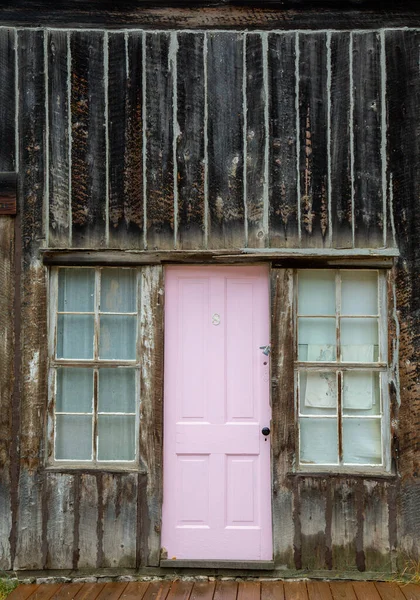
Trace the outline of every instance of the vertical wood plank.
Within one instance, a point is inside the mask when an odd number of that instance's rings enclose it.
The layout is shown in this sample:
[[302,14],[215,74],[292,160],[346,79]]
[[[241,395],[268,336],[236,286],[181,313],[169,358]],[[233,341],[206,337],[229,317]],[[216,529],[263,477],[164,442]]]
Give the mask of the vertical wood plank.
[[296,122],[296,33],[277,33],[268,35],[269,106],[270,124],[269,180],[269,213],[270,247],[299,247],[298,205],[297,188],[297,152],[296,145],[297,141]]
[[367,571],[391,571],[391,561],[389,539],[388,505],[387,496],[387,485],[382,482],[364,481],[365,494],[364,515],[364,529],[363,533],[364,543],[364,549]]
[[325,33],[315,33],[299,36],[300,59],[299,68],[300,154],[299,160],[300,170],[302,247],[327,247],[329,243],[328,235],[330,226],[328,211],[328,157],[327,134],[327,50]]
[[136,561],[136,537],[135,533],[137,524],[137,474],[117,474],[103,473],[102,477],[103,491],[103,562],[101,566],[113,568],[134,568]]
[[325,569],[326,565],[326,538],[325,534],[326,524],[326,481],[321,479],[306,477],[300,480],[299,490],[300,496],[300,516],[302,547],[302,566],[304,569],[315,570]]
[[71,569],[73,565],[73,545],[74,523],[74,475],[55,473],[48,473],[46,479],[47,523],[47,547],[46,569]]
[[351,248],[353,244],[352,233],[352,193],[350,135],[350,34],[346,32],[332,32],[330,45],[331,51],[331,83],[330,96],[331,112],[330,116],[331,130],[331,145],[330,149],[331,165],[331,188],[330,192],[332,204],[332,244],[334,248]]
[[70,200],[69,177],[70,172],[69,123],[69,116],[70,108],[68,102],[69,85],[68,58],[68,33],[63,31],[50,31],[46,34],[48,38],[47,46],[48,58],[48,77],[49,153],[49,199],[49,244],[54,247],[65,247],[69,246],[70,226]]
[[0,148],[0,171],[15,171],[15,50],[15,29],[0,29],[0,137],[1,141]]
[[80,495],[79,502],[78,529],[78,547],[76,550],[78,554],[78,559],[77,568],[94,568],[97,566],[98,546],[97,524],[99,516],[98,513],[98,494],[96,478],[94,475],[84,474],[80,474],[80,480],[79,491]]
[[171,34],[167,32],[145,33],[146,39],[146,146],[147,184],[146,188],[147,206],[147,249],[169,249],[174,247],[174,226],[173,131],[173,54],[175,50],[171,45]]
[[209,238],[209,248],[240,248],[244,246],[243,164],[243,40],[241,34],[228,32],[221,33],[208,33],[207,80],[208,92],[208,166],[210,227]]
[[354,174],[355,246],[360,247],[378,247],[383,246],[383,228],[384,222],[382,184],[381,137],[381,76],[380,53],[380,37],[377,32],[353,33],[353,75],[354,121],[353,125],[354,133]]
[[14,364],[14,292],[15,281],[14,262],[14,219],[3,215],[0,219],[0,287],[2,291],[0,295],[0,321],[2,325],[2,333],[0,347],[0,516],[0,570],[11,570],[11,558],[9,537],[12,525],[10,447],[12,443],[12,408]]
[[72,239],[74,247],[103,247],[106,242],[106,163],[104,58],[103,53],[103,32],[93,32],[73,31],[71,35],[71,66],[72,70],[71,85],[72,147],[71,172],[72,202]]
[[295,457],[294,393],[294,368],[293,353],[289,351],[293,346],[293,271],[289,269],[273,269],[271,274],[272,342],[271,366],[272,370],[272,438],[273,504],[273,523],[274,555],[276,566],[286,566],[294,569],[294,548],[293,491],[288,483],[286,475],[293,465]]
[[147,507],[147,518],[142,525],[142,547],[146,553],[142,558],[142,563],[151,566],[159,566],[160,556],[161,511],[163,483],[163,312],[164,301],[163,269],[159,266],[144,267],[142,271],[141,328],[141,336],[142,344],[141,353],[142,359],[140,396],[141,400],[140,417],[141,426],[140,431],[140,457],[141,465],[147,473],[146,497]]
[[177,65],[177,108],[176,143],[178,202],[178,241],[180,249],[199,249],[205,247],[204,231],[205,211],[204,166],[204,104],[205,100],[204,85],[204,35],[199,33],[178,33]]
[[21,326],[22,353],[20,423],[20,469],[16,557],[14,567],[20,569],[38,569],[43,567],[42,539],[42,500],[43,478],[40,473],[42,456],[44,451],[44,420],[47,391],[47,362],[46,331],[47,323],[45,270],[37,254],[43,238],[45,151],[45,108],[44,35],[41,30],[20,30],[18,34],[19,92],[19,160],[21,176],[19,180],[19,209],[22,220],[22,266],[21,295],[22,299]]
[[142,70],[143,62],[143,34],[139,32],[109,33],[108,57],[108,121],[109,143],[109,236],[111,247],[143,249],[144,208],[143,203],[143,91]]
[[356,569],[356,543],[357,521],[357,513],[354,482],[350,479],[346,480],[340,478],[332,480],[332,525],[331,529],[332,551],[332,565],[334,570],[340,571]]
[[[268,209],[268,182],[265,181],[267,156],[265,151],[268,133],[266,129],[266,113],[268,100],[266,93],[268,85],[266,69],[267,61],[267,43],[263,44],[263,38],[260,34],[249,34],[245,35],[246,45],[245,67],[246,71],[246,131],[244,132],[246,144],[246,163],[245,167],[246,177],[246,212],[248,233],[247,246],[252,247],[266,247],[268,231],[266,231],[265,214]],[[264,41],[267,37],[265,34]]]

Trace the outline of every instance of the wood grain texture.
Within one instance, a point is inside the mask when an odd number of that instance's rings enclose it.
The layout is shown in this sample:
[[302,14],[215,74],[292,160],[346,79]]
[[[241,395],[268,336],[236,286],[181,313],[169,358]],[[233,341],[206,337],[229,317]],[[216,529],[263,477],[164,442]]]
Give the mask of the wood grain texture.
[[0,320],[2,324],[2,333],[0,345],[0,512],[2,516],[0,520],[0,570],[11,570],[11,558],[9,537],[12,525],[11,498],[11,479],[10,448],[12,441],[12,410],[14,363],[14,327],[13,329],[15,276],[14,269],[14,219],[3,215],[0,219],[0,288],[2,292],[0,296]]
[[389,541],[389,516],[387,500],[387,485],[383,483],[365,481],[364,485],[365,491],[364,522],[364,529],[363,533],[364,543],[364,549],[366,564],[366,570],[371,571],[391,571],[391,561]]
[[284,586],[283,582],[277,581],[261,581],[261,600],[284,600]]
[[358,600],[365,600],[367,597],[370,600],[382,600],[373,582],[353,582],[353,589],[355,593]]
[[122,595],[120,596],[120,600],[142,600],[143,597],[149,585],[148,581],[139,581],[137,582],[129,582],[127,586],[124,590]]
[[146,186],[147,194],[147,245],[149,249],[172,248],[174,244],[174,207],[173,120],[173,95],[174,63],[173,56],[170,52],[175,52],[175,48],[171,46],[171,37],[169,33],[146,33],[146,152],[147,182]]
[[97,584],[99,583],[87,583],[89,584],[84,584],[82,588],[78,593],[75,598],[75,600],[95,600],[101,592],[104,587],[105,587],[105,583]]
[[160,555],[161,511],[163,487],[163,312],[164,300],[163,269],[159,266],[151,266],[143,268],[142,275],[141,300],[141,354],[142,358],[140,398],[141,396],[140,419],[142,425],[140,432],[140,465],[147,475],[146,495],[147,517],[142,525],[142,544],[146,554],[143,558],[144,563],[151,567],[159,565]]
[[182,33],[177,35],[177,78],[176,137],[177,183],[178,197],[178,216],[177,241],[178,247],[185,249],[197,249],[205,247],[205,185],[204,142],[205,92],[204,69],[204,35],[199,33]]
[[308,596],[307,592],[306,583],[304,582],[285,582],[284,584],[285,596],[285,600],[308,600]]
[[213,600],[213,598],[215,587],[215,582],[195,582],[190,596],[190,600]]
[[243,41],[241,33],[207,33],[208,45],[207,65],[208,107],[208,174],[210,222],[209,227],[209,246],[213,248],[244,247],[243,154]]
[[97,479],[95,475],[85,474],[81,474],[79,488],[79,508],[78,531],[78,547],[76,548],[77,556],[77,567],[81,569],[89,567],[96,567],[98,555],[98,537],[97,533],[98,513],[98,498]]
[[143,52],[143,34],[139,32],[109,34],[108,51],[108,119],[109,145],[109,233],[110,247],[125,248],[143,248],[144,211],[143,206],[143,83],[142,74]]
[[248,581],[246,582],[239,582],[238,589],[237,600],[260,600],[261,590],[261,586],[260,582],[254,581]]
[[357,515],[354,480],[350,478],[346,479],[339,478],[332,481],[332,525],[331,529],[332,551],[332,565],[335,570],[350,570],[356,568],[356,547]]
[[143,600],[166,600],[170,587],[170,582],[166,581],[162,583],[158,581],[152,581],[149,586],[144,596],[143,595]]
[[308,581],[307,586],[308,596],[309,600],[332,600],[332,595],[329,586],[328,582]]
[[69,119],[70,109],[68,100],[70,76],[69,70],[68,41],[68,33],[61,31],[51,31],[47,34],[48,91],[49,173],[49,245],[53,247],[68,247],[70,240],[71,215],[70,210],[70,172]]
[[21,585],[15,588],[8,596],[11,600],[26,600],[36,591],[40,584],[28,584],[26,585]]
[[233,581],[219,581],[216,583],[216,587],[214,595],[213,600],[236,600],[237,597],[238,583]]
[[380,39],[378,32],[353,34],[353,69],[354,121],[353,125],[354,133],[354,193],[355,245],[361,247],[378,247],[383,246],[383,228],[384,224],[382,182],[381,141],[381,90]]
[[47,348],[45,335],[47,324],[45,269],[39,259],[38,250],[43,238],[45,147],[44,143],[45,113],[44,32],[31,30],[20,30],[18,35],[19,89],[26,92],[19,94],[19,162],[22,174],[19,181],[19,208],[22,219],[22,261],[21,294],[22,299],[21,324],[22,358],[20,412],[20,465],[17,543],[14,568],[42,568],[44,559],[42,551],[42,500],[43,478],[39,471],[44,450],[44,431],[43,427],[45,410],[46,371]]
[[353,244],[352,230],[353,226],[352,199],[351,149],[350,132],[350,34],[332,32],[330,40],[331,63],[330,114],[330,132],[331,188],[330,192],[332,205],[332,247],[351,248]]
[[72,239],[74,247],[104,246],[106,242],[106,161],[105,118],[105,97],[103,39],[105,35],[101,32],[92,32],[74,31],[71,35],[71,102],[72,136],[71,182],[72,190]]
[[15,171],[15,72],[15,31],[12,29],[2,29],[0,32],[0,138],[2,141],[0,149],[0,171]]
[[46,569],[70,569],[73,565],[73,543],[74,521],[74,475],[54,473],[48,473],[46,481],[47,533],[47,546]]
[[330,589],[332,593],[333,600],[357,600],[356,596],[354,592],[352,584],[349,582],[330,582]]
[[271,304],[272,384],[271,402],[272,406],[272,451],[273,505],[274,557],[276,566],[294,567],[294,537],[295,527],[293,511],[293,492],[286,476],[295,459],[294,394],[294,361],[292,352],[284,352],[284,348],[293,348],[293,272],[289,269],[272,269],[271,274]]
[[300,509],[300,521],[302,546],[301,550],[302,554],[302,568],[310,570],[320,570],[326,567],[326,558],[325,554],[326,548],[326,482],[322,480],[308,477],[299,481]]
[[107,582],[99,594],[97,598],[99,600],[118,600],[126,588],[128,584],[125,582]]
[[406,585],[402,585],[401,588],[400,588],[406,600],[420,600],[420,589],[419,585],[412,584],[408,584]]
[[167,597],[167,600],[189,600],[190,596],[193,586],[193,582],[185,581],[174,581],[172,584]]
[[249,247],[267,247],[268,235],[265,213],[268,212],[268,181],[265,183],[266,171],[266,159],[265,150],[268,133],[266,123],[266,111],[268,111],[268,100],[266,93],[268,75],[265,71],[267,62],[267,45],[260,34],[247,34],[245,38],[245,63],[246,127],[244,134],[246,141],[246,197],[247,239],[245,244]]
[[297,167],[296,99],[296,34],[292,33],[268,34],[269,107],[270,124],[269,185],[269,238],[271,247],[299,247],[298,222]]
[[387,583],[379,582],[374,584],[375,585],[380,595],[382,600],[405,600],[404,595],[399,586],[395,583]]
[[302,246],[326,247],[329,243],[328,236],[330,227],[328,211],[328,158],[327,135],[327,58],[326,33],[315,33],[308,35],[299,36],[299,119],[300,155],[299,159],[300,175]]
[[102,497],[103,507],[103,519],[102,523],[103,531],[102,547],[103,551],[103,561],[101,566],[111,568],[134,568],[136,561],[136,538],[134,534],[137,524],[137,474],[117,474],[103,473],[102,478],[103,493]]

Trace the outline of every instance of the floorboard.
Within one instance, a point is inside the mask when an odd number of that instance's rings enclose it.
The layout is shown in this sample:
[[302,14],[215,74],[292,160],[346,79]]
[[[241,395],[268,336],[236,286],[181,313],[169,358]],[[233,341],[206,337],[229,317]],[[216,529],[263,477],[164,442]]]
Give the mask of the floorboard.
[[305,582],[285,582],[284,584],[285,596],[285,600],[308,600],[308,596],[306,584]]
[[352,584],[353,583],[347,582],[331,582],[330,587],[332,594],[333,600],[357,600]]
[[213,598],[215,587],[215,582],[195,582],[191,593],[190,600],[212,600]]
[[409,585],[404,585],[400,586],[400,588],[406,600],[420,600],[420,585],[408,584]]
[[240,582],[238,588],[237,600],[260,600],[261,587],[260,582],[248,581],[246,582]]
[[406,600],[404,595],[399,586],[395,583],[385,583],[379,582],[375,584],[377,589],[380,594],[382,600]]
[[91,583],[85,583],[82,588],[75,597],[75,600],[96,600],[99,595],[105,586],[105,584]]
[[149,582],[129,582],[119,600],[142,600],[143,596],[144,596],[146,591],[149,586]]
[[370,600],[382,600],[373,582],[353,582],[353,588],[358,600],[365,600],[367,597]]
[[307,588],[309,600],[332,600],[332,596],[330,588],[328,582],[312,582],[307,582]]
[[284,586],[283,582],[277,581],[266,581],[261,583],[261,600],[284,600],[285,596],[284,595]]

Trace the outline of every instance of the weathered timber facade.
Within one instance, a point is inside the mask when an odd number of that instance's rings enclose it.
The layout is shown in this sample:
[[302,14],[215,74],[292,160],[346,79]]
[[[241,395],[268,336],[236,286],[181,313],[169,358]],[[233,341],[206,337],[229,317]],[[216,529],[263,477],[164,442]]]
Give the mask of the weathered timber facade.
[[[159,567],[162,492],[163,348],[164,267],[167,263],[271,264],[272,359],[272,443],[274,572],[392,572],[419,554],[420,524],[419,440],[420,422],[419,358],[420,346],[420,178],[417,164],[420,159],[420,13],[412,5],[406,12],[389,10],[383,27],[380,11],[346,8],[346,13],[267,7],[135,8],[92,16],[83,11],[47,9],[40,4],[37,9],[0,8],[0,173],[17,173],[17,216],[0,215],[0,310],[3,333],[0,349],[0,569],[7,570],[113,568],[143,569]],[[388,269],[389,380],[392,469],[384,474],[296,472],[295,448],[294,368],[292,353],[283,351],[293,346],[292,283],[294,266],[370,266]],[[47,466],[48,376],[48,281],[51,265],[143,265],[142,295],[153,310],[142,315],[143,353],[139,450],[141,467],[136,470],[51,468]],[[0,179],[8,182],[0,196],[13,196],[12,175]]]

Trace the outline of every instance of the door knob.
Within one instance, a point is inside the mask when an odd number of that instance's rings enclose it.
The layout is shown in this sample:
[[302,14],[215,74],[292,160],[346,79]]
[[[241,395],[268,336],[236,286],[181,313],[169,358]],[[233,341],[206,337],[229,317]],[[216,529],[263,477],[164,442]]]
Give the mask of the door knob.
[[264,436],[268,436],[270,433],[270,429],[267,427],[263,427],[262,431],[261,431]]

